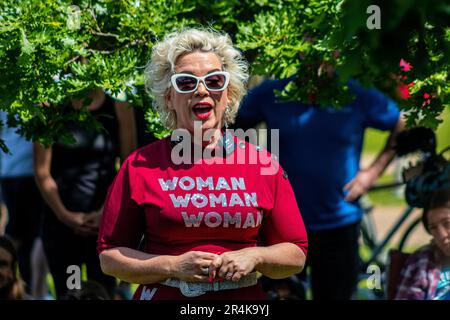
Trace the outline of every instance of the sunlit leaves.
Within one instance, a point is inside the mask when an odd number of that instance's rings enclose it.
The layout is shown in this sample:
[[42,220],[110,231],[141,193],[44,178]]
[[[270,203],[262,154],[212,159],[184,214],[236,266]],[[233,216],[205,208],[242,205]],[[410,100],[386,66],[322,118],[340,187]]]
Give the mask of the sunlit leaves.
[[[167,134],[158,119],[158,115],[151,110],[151,102],[144,89],[143,68],[149,60],[153,43],[168,32],[184,26],[210,26],[229,33],[250,62],[252,73],[294,80],[280,95],[284,98],[327,106],[339,107],[352,100],[346,81],[356,79],[365,86],[375,86],[394,98],[408,115],[409,125],[426,125],[434,129],[439,123],[438,118],[444,107],[449,107],[450,9],[446,0],[423,1],[419,0],[216,0],[9,0],[0,2],[0,108],[11,113],[10,124],[18,126],[26,136],[48,143],[57,137],[71,138],[65,136],[65,123],[71,119],[86,124],[92,123],[88,115],[61,107],[70,96],[83,96],[94,87],[102,87],[115,97],[126,96],[133,104],[146,110],[149,127],[158,137]],[[369,30],[366,25],[368,15],[365,9],[374,3],[381,7],[382,25],[380,30]],[[401,99],[397,89],[402,84],[412,84],[409,99]],[[404,73],[399,65],[401,58],[411,64],[412,69]],[[79,16],[73,15],[73,8],[79,8]],[[51,107],[41,107],[43,102],[49,103]],[[330,76],[335,69],[338,76]]]

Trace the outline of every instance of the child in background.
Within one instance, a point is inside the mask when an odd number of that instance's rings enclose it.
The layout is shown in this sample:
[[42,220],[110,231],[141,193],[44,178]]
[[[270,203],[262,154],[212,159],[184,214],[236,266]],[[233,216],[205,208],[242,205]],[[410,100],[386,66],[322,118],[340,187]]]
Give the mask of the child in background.
[[21,300],[25,298],[25,292],[23,282],[19,279],[17,275],[18,265],[18,259],[16,250],[11,240],[4,236],[0,236],[0,300]]
[[450,189],[440,189],[433,193],[428,206],[424,210],[423,216],[422,220],[425,228],[433,237],[430,244],[419,249],[409,257],[402,272],[402,280],[397,292],[395,299],[408,300],[450,300]]

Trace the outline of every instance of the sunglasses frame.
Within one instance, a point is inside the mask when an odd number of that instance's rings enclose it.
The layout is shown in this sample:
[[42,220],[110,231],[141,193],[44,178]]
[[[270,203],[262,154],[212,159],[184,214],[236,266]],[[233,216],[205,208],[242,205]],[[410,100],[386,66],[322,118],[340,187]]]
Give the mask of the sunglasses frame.
[[[225,71],[217,71],[210,73],[202,77],[198,77],[194,75],[185,73],[181,73],[175,74],[171,76],[171,81],[172,85],[177,92],[180,93],[190,93],[195,92],[198,88],[200,81],[203,82],[204,85],[207,90],[213,92],[218,92],[223,91],[228,87],[230,79],[230,75],[229,72]],[[197,82],[194,89],[187,91],[180,90],[180,89],[177,84],[176,81],[179,77],[189,77],[193,78],[197,80]],[[220,89],[213,89],[209,88],[206,84],[205,79],[214,75],[223,75],[225,78],[224,86]]]

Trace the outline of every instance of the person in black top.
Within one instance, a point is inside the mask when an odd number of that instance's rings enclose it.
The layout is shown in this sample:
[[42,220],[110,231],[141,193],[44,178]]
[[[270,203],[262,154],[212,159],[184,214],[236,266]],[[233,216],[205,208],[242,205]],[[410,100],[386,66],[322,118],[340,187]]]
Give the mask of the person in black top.
[[[104,130],[86,129],[69,122],[67,129],[74,135],[75,143],[70,145],[57,142],[46,149],[38,143],[34,143],[34,161],[36,182],[47,205],[44,216],[43,235],[44,249],[47,255],[50,271],[53,277],[57,298],[61,298],[69,288],[66,284],[69,276],[68,267],[74,265],[80,267],[85,263],[88,278],[102,284],[112,297],[115,286],[115,279],[102,274],[96,249],[97,233],[106,193],[116,174],[116,161],[119,156],[122,160],[136,148],[136,133],[133,109],[129,107],[127,102],[119,102],[106,95],[100,88],[90,91],[89,97],[93,101],[86,107],[102,126]],[[81,108],[84,100],[71,99],[66,107]]]

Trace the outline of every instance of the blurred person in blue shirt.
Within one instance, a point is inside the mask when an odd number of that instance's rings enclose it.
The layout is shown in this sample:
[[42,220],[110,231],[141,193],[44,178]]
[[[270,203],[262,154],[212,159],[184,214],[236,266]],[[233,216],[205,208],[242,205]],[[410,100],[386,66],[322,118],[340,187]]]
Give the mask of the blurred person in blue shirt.
[[[26,285],[27,294],[32,295],[37,294],[33,288],[33,282],[41,287],[39,295],[45,296],[46,292],[46,264],[42,244],[38,241],[41,229],[42,203],[42,199],[38,190],[34,179],[33,158],[33,143],[27,140],[16,132],[18,128],[12,128],[7,126],[7,114],[1,110],[0,117],[3,125],[0,129],[0,137],[9,149],[9,153],[0,152],[0,180],[3,197],[8,213],[8,221],[6,225],[5,232],[13,241],[18,250],[18,258],[20,274]],[[33,261],[33,250],[38,250],[38,254],[34,254],[38,261]]]
[[[275,95],[274,90],[282,90],[291,79],[283,80],[268,80],[249,91],[240,108],[235,127],[245,129],[251,128],[262,122],[267,123],[267,129],[279,129],[279,161],[289,176],[307,229],[310,246],[307,262],[311,269],[312,291],[314,299],[325,300],[342,300],[351,299],[356,289],[359,267],[358,242],[362,212],[357,199],[370,188],[395,156],[394,142],[396,135],[406,126],[395,102],[373,88],[367,89],[362,87],[355,81],[350,81],[349,85],[354,97],[353,102],[339,109],[303,103],[282,101]],[[391,132],[384,148],[368,168],[359,168],[365,130],[369,127]],[[306,269],[300,277],[305,277]]]

